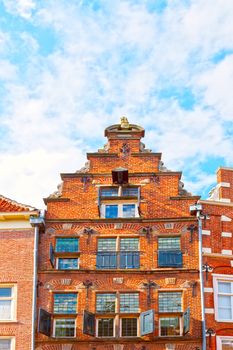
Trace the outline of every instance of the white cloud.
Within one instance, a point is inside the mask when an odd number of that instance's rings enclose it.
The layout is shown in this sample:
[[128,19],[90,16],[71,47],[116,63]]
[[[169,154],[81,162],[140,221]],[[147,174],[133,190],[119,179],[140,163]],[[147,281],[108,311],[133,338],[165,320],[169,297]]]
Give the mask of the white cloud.
[[20,16],[27,20],[31,18],[32,14],[32,11],[35,10],[36,6],[36,2],[33,0],[3,0],[4,5],[7,11],[16,16]]

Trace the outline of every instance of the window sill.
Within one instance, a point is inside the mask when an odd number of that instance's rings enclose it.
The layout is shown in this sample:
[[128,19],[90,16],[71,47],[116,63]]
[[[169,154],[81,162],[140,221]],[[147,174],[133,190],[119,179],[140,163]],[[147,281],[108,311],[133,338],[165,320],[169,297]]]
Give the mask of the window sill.
[[18,323],[18,321],[16,320],[0,320],[0,324],[5,323]]

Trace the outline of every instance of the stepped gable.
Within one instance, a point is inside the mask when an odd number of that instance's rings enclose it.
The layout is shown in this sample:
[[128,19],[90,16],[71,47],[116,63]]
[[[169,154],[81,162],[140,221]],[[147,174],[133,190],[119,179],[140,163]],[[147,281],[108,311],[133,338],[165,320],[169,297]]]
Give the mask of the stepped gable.
[[16,212],[33,211],[37,209],[33,207],[25,204],[19,203],[15,201],[1,195],[0,196],[0,212]]

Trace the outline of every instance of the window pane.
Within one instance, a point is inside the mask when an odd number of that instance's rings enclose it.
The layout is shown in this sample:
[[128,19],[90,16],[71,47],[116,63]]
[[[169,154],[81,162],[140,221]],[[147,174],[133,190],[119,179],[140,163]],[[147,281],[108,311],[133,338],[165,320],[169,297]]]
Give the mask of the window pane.
[[118,205],[106,205],[105,208],[105,218],[117,218],[118,216]]
[[78,259],[76,258],[59,258],[58,261],[58,269],[61,270],[78,269]]
[[96,265],[97,269],[115,269],[117,266],[117,254],[114,252],[98,252],[97,254],[97,258]]
[[77,303],[77,294],[71,293],[67,294],[54,294],[54,313],[63,313],[67,314],[72,313],[76,313]]
[[58,337],[74,337],[75,333],[75,320],[73,319],[56,319],[55,322],[55,336]]
[[124,204],[123,207],[123,218],[128,218],[135,217],[135,204]]
[[125,238],[120,240],[120,250],[123,251],[138,251],[138,245],[139,241],[138,238]]
[[0,339],[0,350],[10,350],[11,348],[11,340],[9,339]]
[[180,237],[168,237],[164,238],[158,238],[158,249],[161,250],[180,250]]
[[138,188],[136,187],[129,187],[127,188],[123,187],[122,191],[122,195],[125,196],[138,196]]
[[1,286],[0,291],[0,298],[5,297],[11,297],[12,295],[12,288],[7,288],[3,287],[3,289]]
[[104,197],[118,196],[118,187],[111,187],[107,188],[101,188],[101,196]]
[[231,339],[227,340],[222,340],[222,350],[232,350],[233,348],[233,340],[229,340]]
[[56,241],[56,252],[78,252],[78,239],[76,238],[57,238]]
[[98,239],[98,250],[99,252],[104,251],[116,251],[116,240],[115,238],[111,239],[113,238],[109,238],[105,239]]
[[139,294],[137,293],[123,293],[125,294],[120,294],[120,312],[123,313],[135,313],[139,311]]
[[179,318],[177,317],[173,317],[175,318],[161,318],[160,321],[160,330],[161,336],[175,336],[180,335],[180,331]]
[[122,324],[121,322],[122,327],[121,334],[123,337],[126,336],[137,336],[137,318],[126,318],[121,320]]
[[231,298],[232,297],[228,296],[219,295],[218,298],[218,308],[219,318],[225,320],[231,320],[233,317],[232,318],[231,302]]
[[96,312],[101,313],[101,312],[106,313],[114,313],[115,311],[115,302],[116,298],[115,294],[111,293],[113,294],[97,294],[96,303]]
[[10,320],[12,318],[11,311],[11,305],[12,301],[10,300],[0,300],[0,320]]
[[139,252],[127,252],[124,251],[120,252],[120,268],[125,269],[130,269],[139,268],[140,266],[140,261]]
[[113,330],[114,320],[112,319],[99,319],[98,322],[98,336],[101,337],[112,337],[113,335]]
[[182,293],[180,292],[161,292],[163,293],[159,293],[159,312],[181,312],[182,310],[181,300],[182,298]]
[[219,293],[226,293],[230,294],[231,292],[231,283],[229,282],[218,282],[218,289]]

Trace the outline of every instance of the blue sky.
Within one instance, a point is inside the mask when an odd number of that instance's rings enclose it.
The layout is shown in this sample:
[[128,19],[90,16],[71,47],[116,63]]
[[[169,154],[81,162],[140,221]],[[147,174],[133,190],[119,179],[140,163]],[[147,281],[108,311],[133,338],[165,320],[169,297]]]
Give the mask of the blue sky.
[[215,172],[218,166],[233,166],[232,116],[233,106],[233,28],[232,24],[233,12],[232,0],[214,0],[45,0],[1,0],[0,5],[0,154],[1,171],[0,193],[15,200],[43,208],[42,198],[55,191],[60,181],[59,172],[74,172],[85,164],[85,153],[99,149],[105,142],[103,131],[106,126],[117,123],[122,115],[126,115],[131,123],[138,123],[146,129],[145,145],[156,152],[163,152],[163,160],[168,169],[183,171],[183,180],[187,189],[206,198],[210,189],[215,183]]

